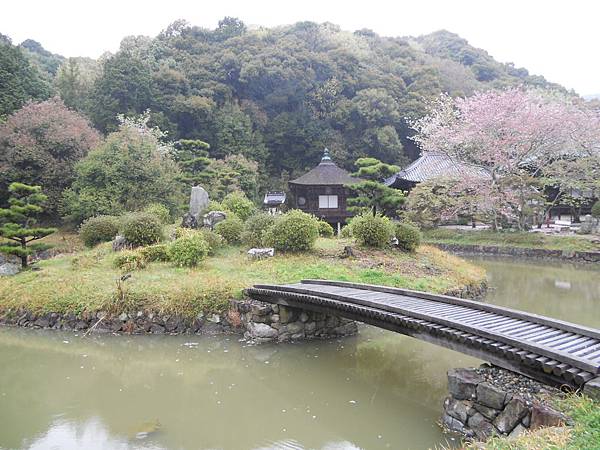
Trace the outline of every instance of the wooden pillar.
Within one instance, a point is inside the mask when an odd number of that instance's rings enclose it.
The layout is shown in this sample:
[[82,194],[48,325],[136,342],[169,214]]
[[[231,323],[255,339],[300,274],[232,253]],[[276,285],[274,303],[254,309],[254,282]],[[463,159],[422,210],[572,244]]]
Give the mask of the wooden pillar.
[[341,233],[341,223],[339,222],[337,222],[337,236],[339,237]]

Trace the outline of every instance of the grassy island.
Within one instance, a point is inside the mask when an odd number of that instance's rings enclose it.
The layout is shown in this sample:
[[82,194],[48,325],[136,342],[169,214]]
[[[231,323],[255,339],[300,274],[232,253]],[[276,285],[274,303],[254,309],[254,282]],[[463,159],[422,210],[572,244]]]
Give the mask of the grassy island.
[[35,312],[80,313],[87,311],[109,310],[115,313],[141,310],[192,317],[200,312],[208,313],[225,310],[230,299],[241,297],[243,289],[255,283],[274,283],[295,282],[305,278],[324,278],[387,285],[443,293],[456,293],[479,289],[485,277],[484,270],[430,246],[422,246],[414,253],[406,253],[396,250],[362,249],[354,247],[355,258],[341,258],[344,246],[351,243],[345,239],[319,238],[313,250],[305,253],[291,254],[278,253],[275,257],[259,260],[249,260],[245,248],[238,246],[225,246],[194,268],[178,268],[169,263],[154,262],[141,269],[130,272],[131,276],[126,281],[120,281],[123,274],[113,263],[118,254],[112,250],[109,242],[88,250],[83,249],[76,235],[62,233],[45,238],[56,244],[58,249],[71,252],[38,262],[32,270],[25,271],[15,276],[0,278],[0,296],[4,312],[21,308]]

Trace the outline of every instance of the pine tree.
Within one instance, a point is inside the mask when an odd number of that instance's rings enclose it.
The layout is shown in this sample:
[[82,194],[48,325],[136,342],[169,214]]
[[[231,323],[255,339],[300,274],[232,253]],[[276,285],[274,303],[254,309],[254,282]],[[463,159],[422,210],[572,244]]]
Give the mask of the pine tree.
[[214,160],[208,157],[209,144],[200,140],[182,140],[175,142],[175,154],[174,156],[182,171],[180,179],[189,186],[206,185],[210,180],[213,174],[211,164]]
[[383,182],[384,179],[389,177],[400,170],[397,166],[386,164],[374,158],[359,158],[355,163],[359,170],[353,175],[364,180],[348,186],[354,197],[348,199],[349,210],[356,212],[361,212],[368,208],[371,210],[374,216],[378,213],[390,216],[396,215],[396,212],[404,202],[405,198],[402,192],[396,189],[386,186]]
[[47,196],[42,194],[41,187],[14,182],[9,187],[9,208],[0,208],[0,237],[4,238],[4,242],[0,243],[0,252],[5,254],[20,257],[23,269],[28,266],[28,256],[34,252],[47,249],[51,246],[43,244],[30,244],[31,242],[42,238],[55,232],[56,228],[44,228],[35,226],[37,221],[35,217],[43,211],[42,204],[47,200]]

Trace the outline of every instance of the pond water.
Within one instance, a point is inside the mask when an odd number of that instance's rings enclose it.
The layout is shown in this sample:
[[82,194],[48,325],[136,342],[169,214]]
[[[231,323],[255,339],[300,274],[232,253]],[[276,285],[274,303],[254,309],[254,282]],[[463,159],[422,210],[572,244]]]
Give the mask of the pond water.
[[[234,336],[205,337],[191,336],[96,336],[85,338],[69,333],[0,328],[0,447],[42,449],[329,449],[428,449],[451,438],[442,434],[436,423],[441,413],[441,403],[446,392],[446,372],[449,368],[480,364],[476,359],[390,332],[364,326],[357,337],[336,341],[247,347]],[[487,269],[492,287],[487,300],[600,328],[600,271],[587,267],[475,259]]]

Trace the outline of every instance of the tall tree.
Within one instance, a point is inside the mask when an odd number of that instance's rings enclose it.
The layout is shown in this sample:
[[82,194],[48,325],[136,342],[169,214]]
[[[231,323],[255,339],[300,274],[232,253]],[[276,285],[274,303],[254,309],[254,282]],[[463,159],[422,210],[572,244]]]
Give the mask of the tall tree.
[[9,191],[11,195],[8,208],[0,208],[0,236],[9,242],[0,243],[0,253],[20,257],[22,268],[28,267],[28,258],[33,252],[48,249],[48,245],[30,243],[56,232],[55,228],[36,227],[36,218],[43,210],[42,206],[47,198],[42,192],[40,186],[32,186],[16,182],[9,185]]
[[14,180],[29,184],[46,186],[48,200],[45,213],[50,216],[56,216],[63,190],[72,184],[74,174],[73,166],[100,142],[100,136],[83,116],[67,108],[60,99],[55,98],[39,103],[30,103],[11,115],[4,124],[0,125],[0,205],[8,200],[8,187]]

